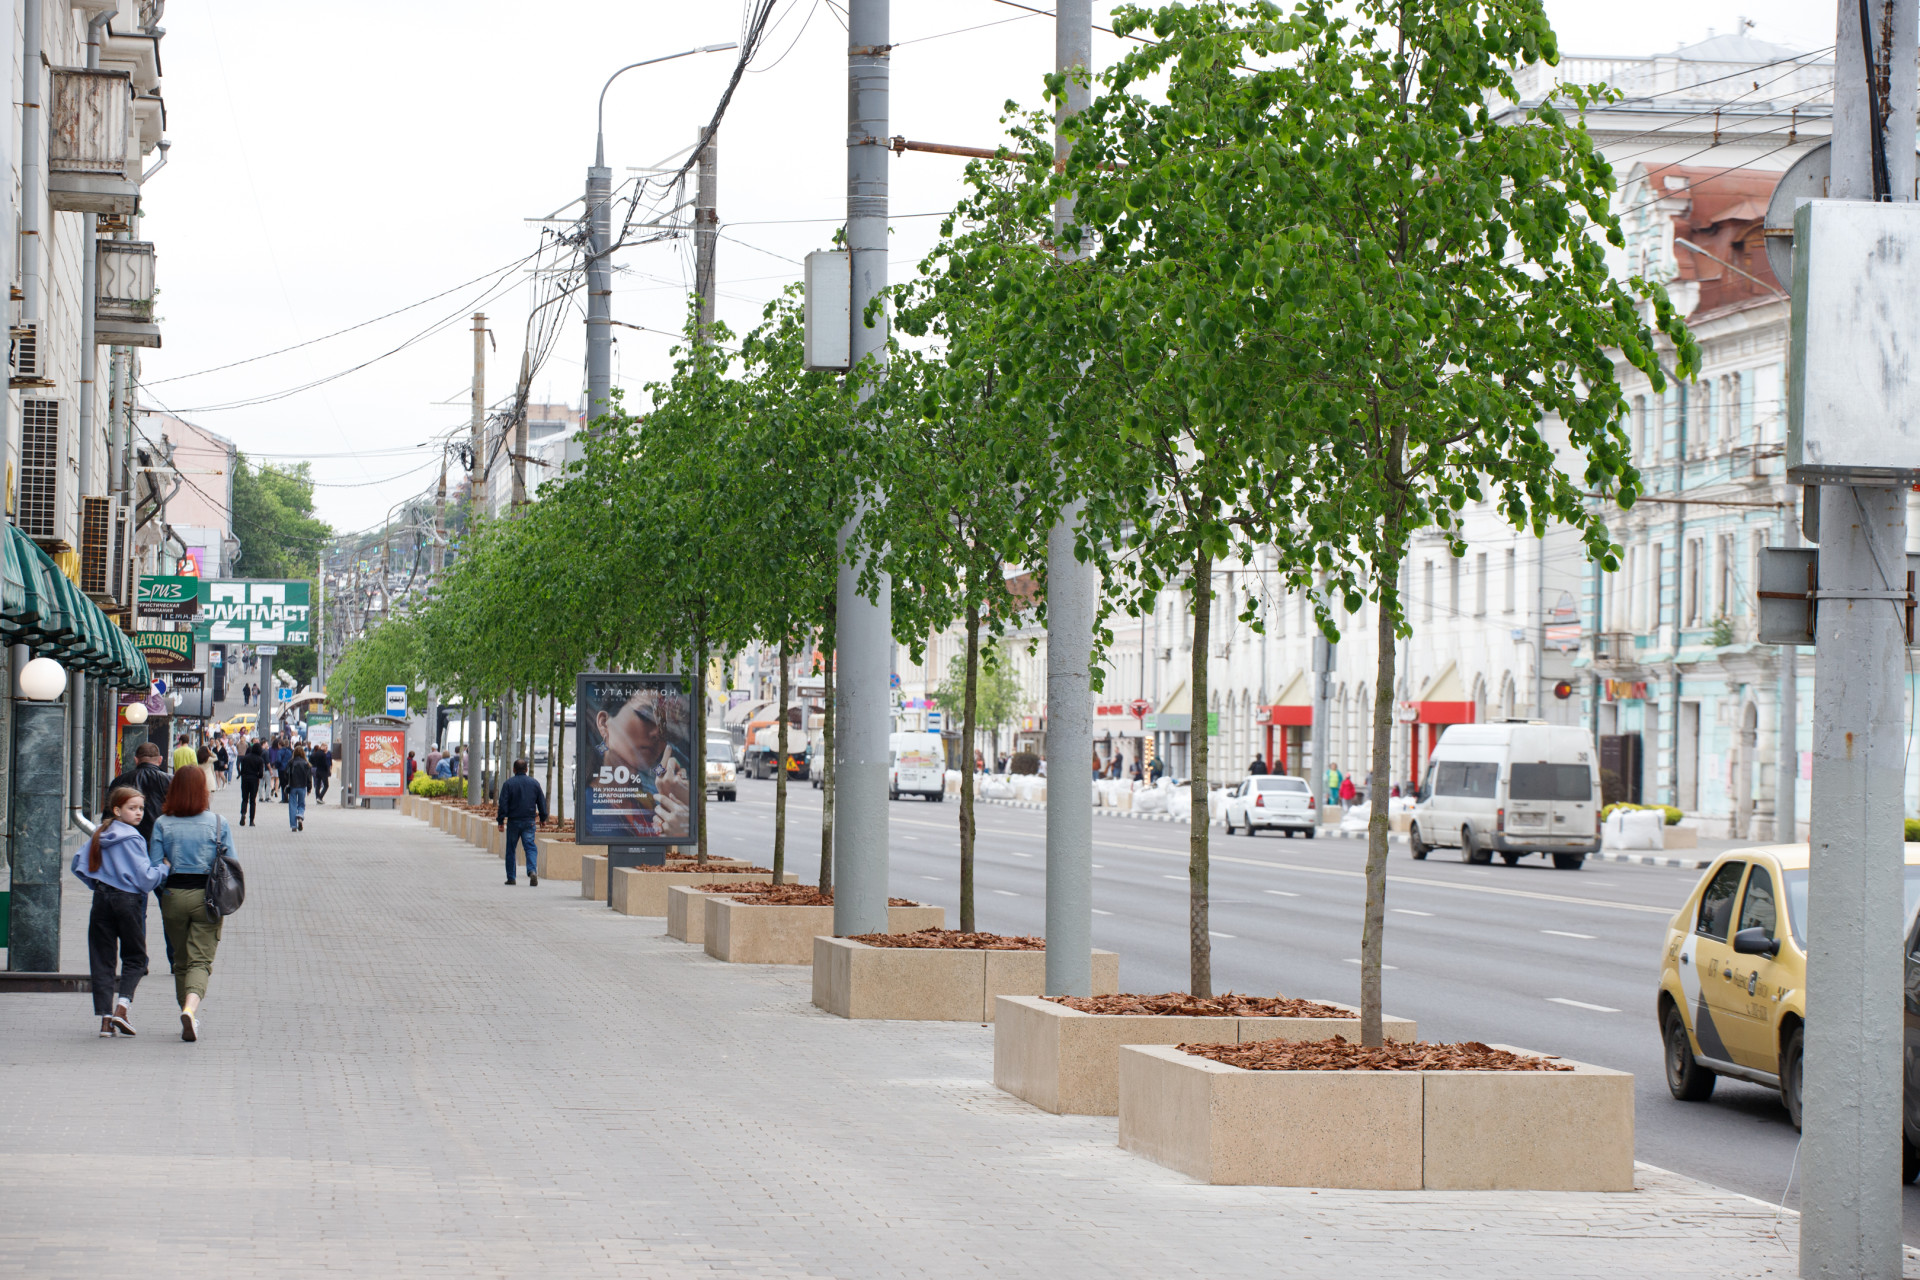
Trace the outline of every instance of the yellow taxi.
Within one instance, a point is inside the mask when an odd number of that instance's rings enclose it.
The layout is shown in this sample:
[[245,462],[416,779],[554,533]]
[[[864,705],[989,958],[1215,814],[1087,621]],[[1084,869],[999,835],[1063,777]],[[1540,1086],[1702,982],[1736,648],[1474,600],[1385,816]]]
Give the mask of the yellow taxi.
[[217,727],[219,731],[231,735],[242,733],[252,734],[258,721],[257,713],[239,713]]
[[[1672,1096],[1683,1101],[1706,1101],[1720,1075],[1778,1089],[1793,1125],[1800,1127],[1803,1026],[1805,1021],[1806,917],[1809,847],[1802,843],[1731,850],[1714,861],[1669,923],[1656,1008],[1664,1043],[1665,1075]],[[1906,916],[1911,920],[1920,891],[1920,844],[1905,845]],[[1915,1154],[1909,1151],[1907,1164],[1914,1169]]]

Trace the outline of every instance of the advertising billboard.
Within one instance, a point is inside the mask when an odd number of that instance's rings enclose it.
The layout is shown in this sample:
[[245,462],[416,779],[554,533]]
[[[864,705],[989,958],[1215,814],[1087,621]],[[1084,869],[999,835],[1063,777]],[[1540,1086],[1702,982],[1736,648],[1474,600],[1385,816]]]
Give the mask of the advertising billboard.
[[358,731],[358,767],[359,773],[357,793],[360,797],[397,797],[404,794],[405,730],[397,728],[363,728]]
[[168,621],[194,621],[198,615],[198,581],[193,577],[174,575],[159,576],[145,574],[139,578],[136,614],[138,618]]
[[304,581],[278,580],[202,580],[199,586],[196,634],[199,639],[216,643],[310,644],[311,612],[311,584]]
[[147,662],[150,670],[154,672],[192,670],[197,669],[195,639],[189,632],[135,631],[130,637]]
[[619,845],[648,850],[695,843],[697,837],[691,789],[692,705],[682,675],[593,673],[576,678],[576,773],[579,783],[575,836],[581,845]]

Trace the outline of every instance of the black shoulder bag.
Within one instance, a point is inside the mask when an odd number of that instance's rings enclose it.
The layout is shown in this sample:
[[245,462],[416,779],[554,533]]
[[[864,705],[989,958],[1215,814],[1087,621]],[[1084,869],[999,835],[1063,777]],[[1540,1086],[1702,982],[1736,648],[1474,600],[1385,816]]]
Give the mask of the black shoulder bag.
[[205,907],[208,917],[216,922],[238,910],[245,901],[245,881],[243,868],[232,855],[227,840],[227,826],[223,818],[215,814],[217,823],[214,854],[207,873],[205,892]]

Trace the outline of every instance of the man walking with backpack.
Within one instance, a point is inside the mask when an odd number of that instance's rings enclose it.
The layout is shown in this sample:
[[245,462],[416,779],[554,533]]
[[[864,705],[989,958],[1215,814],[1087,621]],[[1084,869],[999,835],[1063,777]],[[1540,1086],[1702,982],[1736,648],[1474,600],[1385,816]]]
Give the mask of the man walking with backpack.
[[524,841],[529,886],[537,886],[537,849],[535,835],[537,822],[547,819],[547,802],[542,787],[527,774],[528,764],[523,758],[513,762],[513,775],[500,790],[497,802],[497,825],[506,832],[505,849],[506,885],[516,884],[516,847]]

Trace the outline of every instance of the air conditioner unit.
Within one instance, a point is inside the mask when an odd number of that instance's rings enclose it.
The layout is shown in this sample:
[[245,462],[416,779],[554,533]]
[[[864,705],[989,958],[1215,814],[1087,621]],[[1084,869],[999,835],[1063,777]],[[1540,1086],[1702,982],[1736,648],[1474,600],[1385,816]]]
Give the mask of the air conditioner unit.
[[18,494],[17,526],[44,549],[68,551],[71,546],[61,536],[60,516],[64,506],[66,475],[63,431],[64,403],[53,399],[23,398],[21,405],[21,449]]
[[121,498],[89,496],[82,498],[80,540],[80,586],[87,595],[110,611],[132,609],[133,598],[130,586],[128,547],[129,524],[127,511]]
[[39,321],[26,321],[12,327],[10,386],[14,388],[36,388],[53,386],[53,380],[44,374],[39,348]]
[[135,530],[131,505],[122,500],[114,512],[113,538],[109,563],[112,581],[117,589],[115,600],[124,612],[134,612],[137,598],[137,556],[134,538]]

